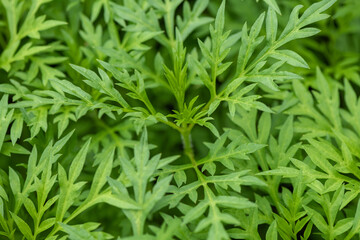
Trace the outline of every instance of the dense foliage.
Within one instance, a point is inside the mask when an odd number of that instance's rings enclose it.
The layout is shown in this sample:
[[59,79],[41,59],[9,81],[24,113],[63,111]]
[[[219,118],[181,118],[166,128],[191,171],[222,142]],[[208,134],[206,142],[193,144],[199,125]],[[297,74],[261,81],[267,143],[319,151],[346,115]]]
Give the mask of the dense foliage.
[[0,239],[54,240],[137,239],[265,239],[269,240],[328,239],[360,240],[360,0],[223,0],[0,0]]

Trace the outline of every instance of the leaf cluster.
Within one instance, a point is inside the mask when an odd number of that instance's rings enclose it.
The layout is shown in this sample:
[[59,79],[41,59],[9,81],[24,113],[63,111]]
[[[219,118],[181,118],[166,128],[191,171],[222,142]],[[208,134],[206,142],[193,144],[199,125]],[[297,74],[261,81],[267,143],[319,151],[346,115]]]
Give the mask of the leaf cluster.
[[78,240],[87,239],[264,239],[268,240],[285,239],[358,239],[360,230],[360,135],[359,14],[356,10],[357,0],[286,1],[282,0],[247,1],[171,0],[28,0],[0,0],[0,239],[20,239]]

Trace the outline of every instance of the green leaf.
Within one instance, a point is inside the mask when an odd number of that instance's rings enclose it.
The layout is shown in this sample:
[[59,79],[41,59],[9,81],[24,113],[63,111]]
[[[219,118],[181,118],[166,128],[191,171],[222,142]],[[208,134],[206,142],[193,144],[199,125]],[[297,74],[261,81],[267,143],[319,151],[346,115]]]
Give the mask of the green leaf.
[[276,0],[264,0],[269,6],[279,14],[281,14],[281,12],[277,3]]
[[347,235],[345,239],[348,240],[352,238],[352,236],[353,236],[359,231],[360,227],[360,200],[358,200],[358,203],[357,203],[355,215],[352,222],[352,227],[350,231]]
[[314,3],[308,8],[304,12],[299,20],[299,26],[300,28],[315,22],[320,21],[324,19],[329,17],[329,15],[321,13],[323,12],[332,6],[336,1],[337,0],[322,0],[322,1]]
[[187,37],[188,37],[190,33],[194,31],[195,29],[212,21],[212,18],[203,16],[201,16],[202,12],[205,10],[209,3],[209,0],[197,0],[194,4],[192,9],[191,10],[190,5],[188,2],[184,2],[183,7],[183,17],[177,16],[177,25],[180,31],[181,35],[184,41]]
[[96,73],[92,71],[79,66],[73,65],[70,66],[86,78],[85,82],[92,87],[97,89],[113,98],[115,102],[116,101],[124,107],[128,108],[129,106],[128,104],[121,95],[113,86],[113,84],[109,78],[103,70],[99,69],[99,72],[101,76],[101,80]]
[[237,197],[229,196],[220,196],[216,197],[216,203],[222,206],[227,207],[238,209],[252,208],[257,206],[253,203],[246,199]]
[[60,223],[61,227],[63,228],[66,233],[68,233],[71,240],[97,240],[89,233],[91,232],[86,231],[84,228],[74,227],[66,224]]
[[13,144],[9,142],[5,142],[3,145],[1,152],[3,154],[6,156],[11,156],[11,154],[25,154],[25,155],[30,153],[27,149],[22,146],[18,144],[13,145]]
[[269,56],[272,57],[281,61],[283,61],[291,65],[296,67],[309,68],[308,64],[306,62],[300,55],[293,51],[289,50],[278,50],[276,51]]
[[345,218],[347,219],[342,219],[337,222],[334,228],[334,235],[337,236],[338,236],[349,230],[353,225],[354,221],[352,218]]
[[131,210],[142,209],[136,203],[130,199],[126,199],[122,198],[119,196],[113,196],[108,194],[104,195],[104,194],[100,196],[100,201],[105,202],[111,205],[121,209],[133,209]]
[[8,95],[4,95],[1,99],[0,104],[0,150],[1,150],[8,127],[10,124],[14,110],[7,111],[8,107]]
[[116,150],[112,149],[113,150],[109,151],[105,158],[100,164],[97,169],[94,175],[93,179],[87,199],[90,200],[97,196],[107,181],[107,177],[110,175],[113,165],[114,151]]
[[277,39],[277,36],[278,22],[276,14],[273,8],[269,8],[267,13],[266,20],[266,40],[272,43]]
[[[10,131],[11,141],[14,146],[16,142],[21,136],[23,127],[23,118],[21,117],[17,117],[13,123]],[[0,148],[1,150],[1,146]]]
[[91,140],[92,139],[88,139],[87,141],[82,147],[73,160],[70,166],[69,171],[69,181],[70,183],[74,183],[75,181],[79,176],[83,168],[86,158],[86,157]]
[[56,219],[54,218],[49,218],[41,222],[40,226],[39,227],[38,231],[41,232],[48,230],[50,228],[55,225],[56,221]]
[[65,80],[61,80],[53,79],[51,82],[52,86],[58,91],[63,94],[63,92],[64,92],[77,97],[87,102],[91,102],[91,96],[79,87],[70,82]]
[[203,200],[188,212],[185,216],[183,220],[183,224],[186,224],[198,218],[205,212],[208,207],[209,203],[207,200]]
[[12,191],[15,196],[20,193],[21,190],[20,179],[17,173],[11,168],[9,168],[9,178],[10,186]]
[[288,148],[291,143],[293,136],[293,117],[291,116],[290,115],[280,130],[279,137],[279,146],[281,150],[285,152]]
[[206,127],[217,137],[220,137],[220,135],[218,131],[214,125],[211,123],[207,122],[203,125]]
[[27,240],[33,239],[33,235],[31,230],[28,224],[22,219],[13,213],[11,213],[11,215],[16,224],[21,232],[25,237]]
[[222,1],[222,2],[217,12],[217,14],[215,20],[215,28],[217,32],[222,33],[224,28],[225,20],[225,1]]
[[314,223],[314,224],[322,233],[327,234],[328,232],[328,226],[325,221],[321,214],[317,212],[313,209],[309,207],[305,206],[303,206],[306,211],[310,217],[312,222]]
[[266,233],[266,240],[277,240],[278,238],[277,229],[277,225],[276,221],[273,221],[270,226],[267,232]]
[[259,66],[254,69],[253,71],[248,74],[247,81],[255,82],[259,83],[269,89],[273,91],[279,91],[277,84],[275,84],[273,80],[282,81],[290,79],[300,79],[302,78],[298,75],[291,72],[285,71],[277,71],[278,68],[282,65],[283,65],[283,62],[279,62],[277,63],[272,65],[271,67],[264,70],[260,70],[262,67],[264,63],[259,63]]

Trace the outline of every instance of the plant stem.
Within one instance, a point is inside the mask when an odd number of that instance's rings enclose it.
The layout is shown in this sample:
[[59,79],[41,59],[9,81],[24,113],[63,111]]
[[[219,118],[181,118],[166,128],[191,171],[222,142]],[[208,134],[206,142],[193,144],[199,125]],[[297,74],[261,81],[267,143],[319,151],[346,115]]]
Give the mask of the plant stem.
[[183,129],[181,132],[184,148],[184,153],[187,155],[191,162],[193,166],[197,168],[196,160],[195,159],[194,154],[191,137],[191,128],[186,128],[188,127],[184,128]]

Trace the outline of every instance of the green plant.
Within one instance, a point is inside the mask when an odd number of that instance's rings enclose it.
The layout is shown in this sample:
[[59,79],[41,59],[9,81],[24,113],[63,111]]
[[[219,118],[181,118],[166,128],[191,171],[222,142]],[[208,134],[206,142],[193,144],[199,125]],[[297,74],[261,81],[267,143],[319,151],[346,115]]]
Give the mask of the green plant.
[[[2,0],[0,12],[1,81],[0,122],[0,236],[5,239],[267,239],[358,239],[360,230],[359,186],[360,126],[359,70],[358,65],[359,16],[353,4],[357,1],[304,1],[305,9],[297,1],[267,0],[258,3],[253,1],[115,0],[90,0],[40,1]],[[247,6],[252,10],[239,16],[238,8]],[[239,22],[238,17],[250,20]],[[334,11],[329,19],[328,11]]]

